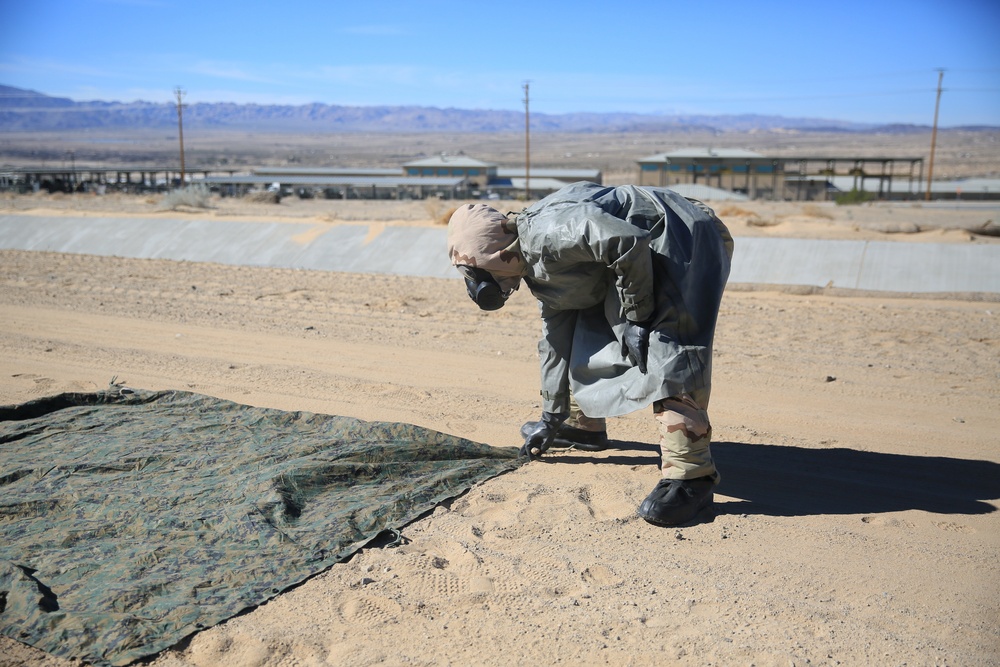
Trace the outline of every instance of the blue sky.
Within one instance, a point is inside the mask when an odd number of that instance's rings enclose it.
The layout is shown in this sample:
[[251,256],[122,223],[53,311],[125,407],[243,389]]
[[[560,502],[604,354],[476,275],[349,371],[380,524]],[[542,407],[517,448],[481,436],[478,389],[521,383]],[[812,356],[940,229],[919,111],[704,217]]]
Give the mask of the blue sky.
[[227,2],[222,0],[50,0],[41,4],[23,0],[0,0],[0,83],[79,100],[171,101],[174,87],[182,86],[188,103],[204,101],[271,104],[414,105],[476,109],[523,109],[523,83],[530,82],[532,112],[550,113],[623,111],[644,113],[715,114],[755,113],[882,123],[932,123],[938,68],[945,68],[940,124],[944,127],[969,124],[1000,125],[1000,0],[732,1],[639,1],[493,2],[424,0]]

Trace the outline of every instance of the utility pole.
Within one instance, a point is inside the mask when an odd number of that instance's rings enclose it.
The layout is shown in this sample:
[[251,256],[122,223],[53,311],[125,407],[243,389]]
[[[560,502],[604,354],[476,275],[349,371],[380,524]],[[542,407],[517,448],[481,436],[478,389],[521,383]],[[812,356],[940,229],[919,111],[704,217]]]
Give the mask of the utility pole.
[[938,69],[939,76],[938,81],[933,126],[928,170],[927,185],[925,196],[925,201],[931,201],[931,185],[933,172],[936,142],[937,128],[938,124],[939,108],[942,90],[942,84],[944,69]]
[[523,86],[524,92],[525,118],[525,176],[526,200],[530,200],[530,148],[529,109],[529,82],[525,82]]
[[178,86],[174,90],[176,97],[176,103],[178,120],[180,151],[180,179],[181,187],[183,187],[185,182],[185,171],[184,148],[183,135],[182,110],[185,105],[182,102],[185,91]]

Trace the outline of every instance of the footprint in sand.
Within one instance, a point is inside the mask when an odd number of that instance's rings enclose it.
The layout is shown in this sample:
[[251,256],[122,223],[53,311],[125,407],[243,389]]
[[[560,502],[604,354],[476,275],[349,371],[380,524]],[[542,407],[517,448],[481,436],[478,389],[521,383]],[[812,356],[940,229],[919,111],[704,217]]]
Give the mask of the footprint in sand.
[[620,579],[606,566],[597,564],[586,568],[581,572],[581,577],[584,582],[600,587],[607,586],[612,586],[619,583]]
[[19,373],[10,375],[12,378],[16,378],[21,380],[32,381],[38,388],[45,388],[53,385],[55,381],[51,378],[43,377],[29,373]]
[[891,528],[899,528],[908,530],[912,530],[916,527],[913,523],[899,518],[889,517],[863,516],[861,521],[866,524],[883,526]]
[[376,596],[362,596],[349,599],[341,604],[338,611],[341,617],[348,623],[370,625],[390,622],[398,619],[402,611],[401,606],[396,602],[387,598]]
[[191,664],[201,667],[209,667],[226,664],[258,665],[276,662],[275,658],[280,658],[273,649],[256,637],[240,633],[232,635],[223,631],[201,633],[195,636],[187,650],[187,657]]
[[532,588],[549,590],[559,594],[577,591],[578,587],[574,573],[578,570],[567,553],[566,548],[562,545],[541,544],[532,549],[531,557],[519,561],[516,570],[524,582]]
[[487,560],[456,541],[442,540],[420,545],[426,552],[407,554],[403,562],[395,561],[394,570],[415,586],[416,592],[428,596],[449,596],[516,592],[520,588],[512,584],[514,571],[505,560],[491,557]]
[[414,573],[414,588],[418,593],[426,595],[455,596],[467,591],[461,578],[451,573],[435,569],[423,569]]
[[969,534],[977,532],[976,530],[969,526],[952,522],[936,522],[934,525],[939,529],[950,532],[956,532]]
[[592,517],[597,521],[621,520],[634,516],[636,508],[647,492],[643,481],[632,471],[615,472],[598,474],[593,483],[581,487],[577,497],[587,508]]

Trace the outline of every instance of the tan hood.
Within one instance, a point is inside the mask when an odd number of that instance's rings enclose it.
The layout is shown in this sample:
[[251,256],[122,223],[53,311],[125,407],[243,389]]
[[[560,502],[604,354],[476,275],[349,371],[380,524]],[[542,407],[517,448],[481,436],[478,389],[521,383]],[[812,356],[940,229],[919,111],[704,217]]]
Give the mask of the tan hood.
[[464,265],[479,268],[488,272],[496,279],[502,290],[507,291],[516,289],[525,271],[524,261],[520,253],[516,227],[500,212],[485,204],[467,204],[458,208],[451,217],[448,226],[448,253],[452,265]]

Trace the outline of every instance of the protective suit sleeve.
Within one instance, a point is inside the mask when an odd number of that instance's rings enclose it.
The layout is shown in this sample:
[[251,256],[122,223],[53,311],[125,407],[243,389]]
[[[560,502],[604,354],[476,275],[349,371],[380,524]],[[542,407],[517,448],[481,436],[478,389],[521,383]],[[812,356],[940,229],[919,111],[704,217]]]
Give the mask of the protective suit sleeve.
[[734,248],[734,241],[728,229],[711,208],[699,200],[687,197],[686,200],[690,203],[709,215],[713,222],[722,239],[726,254],[729,260],[732,259]]
[[584,219],[579,235],[580,250],[584,251],[595,261],[601,261],[616,275],[616,284],[625,318],[633,322],[646,322],[652,317],[655,307],[653,291],[654,279],[649,232],[608,213],[593,203],[586,203],[578,214]]
[[541,384],[542,408],[544,412],[557,413],[569,413],[570,398],[569,381],[569,363],[577,317],[577,311],[572,310],[560,311],[549,309],[540,303],[542,323],[542,335],[538,346],[541,371]]

